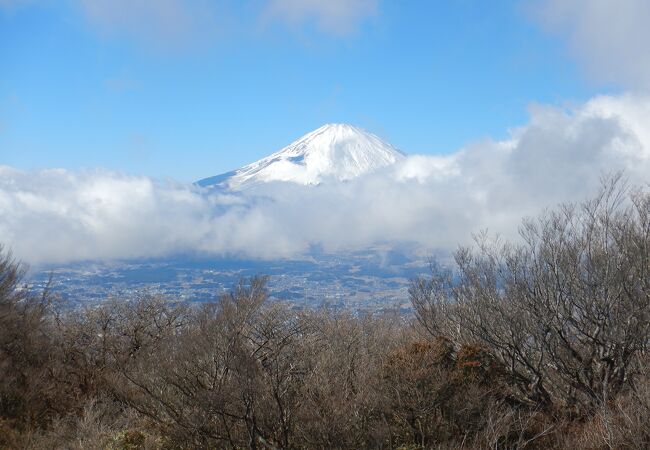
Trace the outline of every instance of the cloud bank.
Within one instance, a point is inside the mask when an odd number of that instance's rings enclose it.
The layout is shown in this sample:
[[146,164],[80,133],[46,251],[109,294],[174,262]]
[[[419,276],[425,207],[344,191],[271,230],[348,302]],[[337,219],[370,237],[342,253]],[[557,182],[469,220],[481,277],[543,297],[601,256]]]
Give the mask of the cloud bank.
[[265,185],[263,191],[233,194],[211,193],[192,186],[104,171],[76,172],[61,170],[26,172],[0,166],[0,241],[14,250],[15,255],[31,264],[68,262],[89,259],[156,257],[189,252],[219,255],[226,254],[252,258],[282,258],[299,256],[315,243],[330,251],[363,248],[381,243],[400,242],[414,244],[425,253],[435,250],[452,250],[460,243],[470,242],[471,233],[485,229],[514,237],[522,216],[536,215],[545,207],[590,196],[597,189],[601,175],[622,169],[633,184],[647,184],[650,171],[650,131],[645,125],[650,122],[650,98],[603,95],[571,110],[545,106],[532,107],[530,123],[513,130],[508,140],[477,142],[447,156],[411,156],[397,166],[344,183],[327,182],[315,188],[283,183]]

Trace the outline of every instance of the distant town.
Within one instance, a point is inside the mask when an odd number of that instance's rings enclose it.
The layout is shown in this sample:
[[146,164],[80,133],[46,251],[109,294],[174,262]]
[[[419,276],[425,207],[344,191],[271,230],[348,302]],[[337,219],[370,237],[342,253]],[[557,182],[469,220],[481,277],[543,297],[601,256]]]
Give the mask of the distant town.
[[321,255],[300,261],[252,261],[217,259],[196,260],[187,258],[179,259],[115,262],[91,262],[33,270],[30,281],[37,290],[49,286],[63,304],[69,307],[90,306],[112,298],[124,300],[144,295],[161,296],[170,301],[197,303],[213,300],[231,289],[240,279],[261,275],[268,275],[271,300],[287,303],[295,310],[322,308],[333,309],[344,309],[359,313],[390,311],[409,314],[411,307],[408,297],[409,284],[413,277],[428,273],[428,262],[424,260],[405,262],[394,254],[388,256],[369,251],[342,255]]

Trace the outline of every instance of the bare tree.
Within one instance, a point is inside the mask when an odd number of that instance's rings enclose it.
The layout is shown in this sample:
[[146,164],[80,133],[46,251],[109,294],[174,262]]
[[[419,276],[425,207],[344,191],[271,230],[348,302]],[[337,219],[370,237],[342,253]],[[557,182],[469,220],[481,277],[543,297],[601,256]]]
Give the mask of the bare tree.
[[[555,405],[584,412],[605,405],[628,385],[638,371],[637,356],[646,350],[650,331],[650,274],[648,262],[650,204],[648,194],[640,191],[630,196],[619,176],[605,181],[597,197],[578,205],[565,205],[534,220],[525,221],[521,229],[522,243],[503,243],[479,237],[476,250],[462,247],[455,255],[460,279],[452,290],[435,283],[417,282],[412,290],[412,300],[418,316],[428,329],[437,330],[441,325],[428,323],[440,317],[440,311],[445,310],[444,319],[462,334],[464,340],[478,343],[491,351],[507,369],[513,386],[521,399],[548,408]],[[421,301],[435,296],[443,296],[441,301]]]
[[16,421],[19,427],[30,427],[46,423],[56,410],[57,404],[57,391],[48,381],[48,365],[50,358],[50,339],[46,313],[49,305],[49,294],[46,290],[40,295],[34,293],[24,283],[25,268],[18,263],[0,245],[0,418]]

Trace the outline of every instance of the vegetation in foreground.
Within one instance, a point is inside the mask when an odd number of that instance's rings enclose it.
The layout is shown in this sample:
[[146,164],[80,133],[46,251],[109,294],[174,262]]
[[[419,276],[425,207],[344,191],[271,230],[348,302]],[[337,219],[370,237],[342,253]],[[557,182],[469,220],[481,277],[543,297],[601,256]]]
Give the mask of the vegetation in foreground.
[[244,281],[230,293],[200,309],[149,297],[107,302],[99,308],[60,312],[48,292],[37,293],[23,287],[23,270],[5,251],[0,258],[0,449],[183,449],[198,448],[305,449],[309,448],[564,449],[650,448],[650,374],[648,370],[650,327],[650,194],[625,189],[617,179],[606,182],[596,198],[579,205],[565,205],[521,226],[522,242],[511,243],[479,237],[474,248],[461,248],[456,254],[456,272],[435,268],[430,277],[413,281],[410,294],[416,315],[412,321],[394,316],[358,317],[342,312],[315,311],[296,314],[280,304],[268,302],[264,277]]

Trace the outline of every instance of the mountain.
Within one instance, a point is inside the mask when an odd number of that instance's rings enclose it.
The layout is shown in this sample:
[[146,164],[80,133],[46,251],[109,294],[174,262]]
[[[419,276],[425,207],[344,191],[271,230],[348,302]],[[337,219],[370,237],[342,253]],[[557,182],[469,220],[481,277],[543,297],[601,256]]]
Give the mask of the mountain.
[[271,181],[284,181],[307,185],[319,184],[326,179],[348,180],[393,164],[404,158],[404,154],[394,147],[372,134],[359,128],[345,124],[327,124],[305,135],[284,148],[258,161],[233,171],[200,180],[196,183],[205,187],[223,187],[236,190]]

